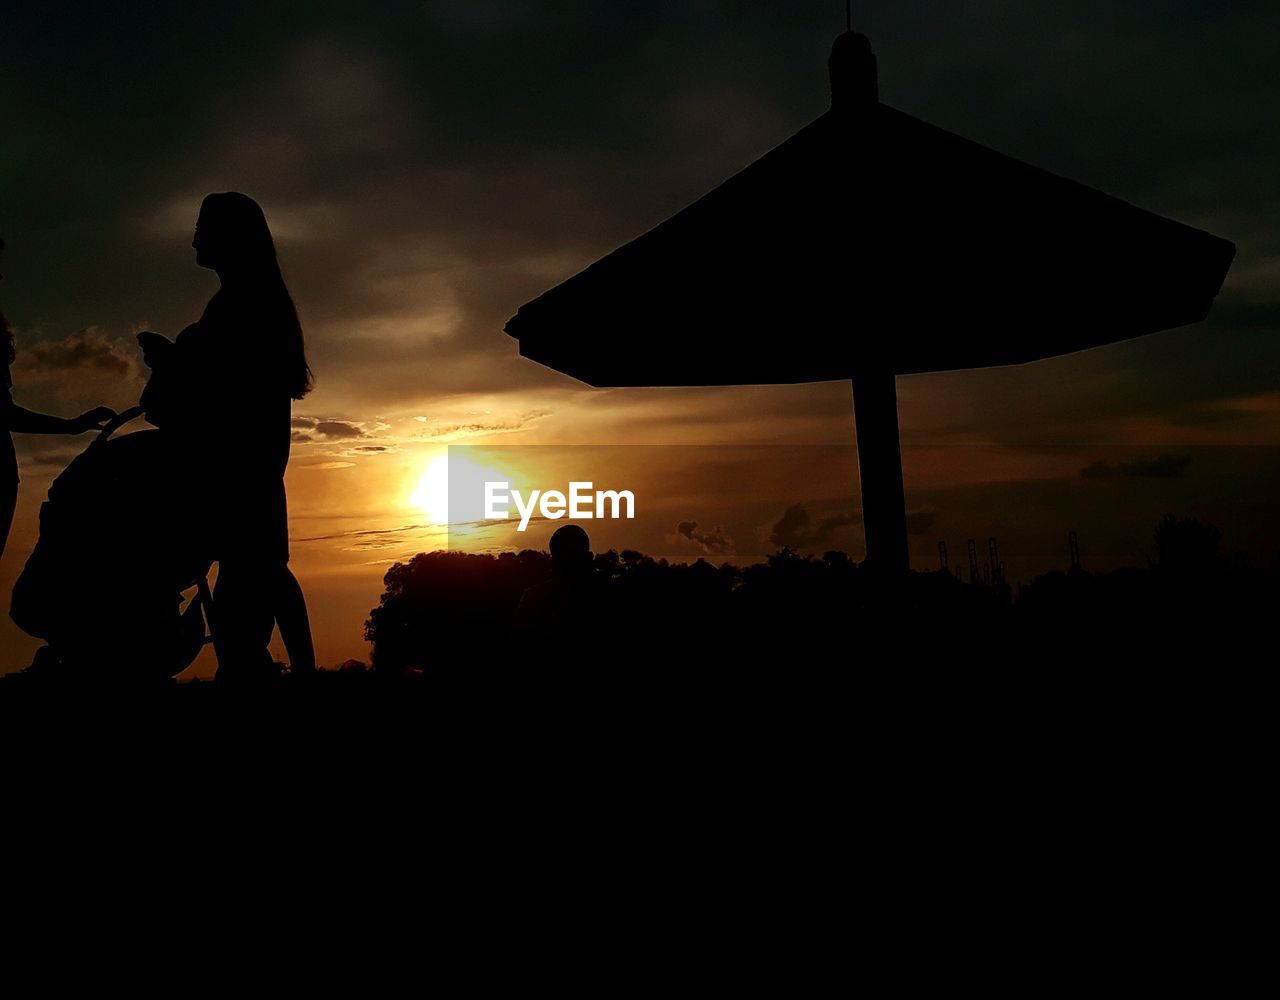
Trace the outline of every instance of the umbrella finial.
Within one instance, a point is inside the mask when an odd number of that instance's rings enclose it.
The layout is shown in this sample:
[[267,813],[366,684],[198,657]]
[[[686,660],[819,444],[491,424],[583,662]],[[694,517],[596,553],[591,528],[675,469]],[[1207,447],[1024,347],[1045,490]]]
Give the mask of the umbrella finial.
[[831,86],[832,106],[838,108],[854,108],[875,104],[878,100],[877,62],[868,38],[860,33],[848,31],[838,36],[833,44],[828,63]]

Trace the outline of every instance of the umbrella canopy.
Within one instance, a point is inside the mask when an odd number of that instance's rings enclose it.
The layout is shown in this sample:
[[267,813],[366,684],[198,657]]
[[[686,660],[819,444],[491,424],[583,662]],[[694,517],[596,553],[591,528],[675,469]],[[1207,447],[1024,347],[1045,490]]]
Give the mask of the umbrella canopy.
[[831,56],[832,108],[813,123],[684,210],[519,309],[506,326],[524,356],[596,386],[669,386],[789,383],[850,378],[853,388],[868,565],[897,574],[908,568],[906,516],[896,405],[897,374],[1026,363],[1204,320],[1234,258],[1234,244],[981,146],[879,103],[874,55],[865,36],[850,32],[837,39]]
[[981,146],[877,102],[873,58],[864,36],[849,34],[832,51],[833,107],[810,125],[681,212],[524,306],[505,328],[520,341],[520,354],[596,386],[661,386],[789,383],[845,378],[867,365],[901,374],[1024,363],[1204,320],[1235,253],[1233,244]]

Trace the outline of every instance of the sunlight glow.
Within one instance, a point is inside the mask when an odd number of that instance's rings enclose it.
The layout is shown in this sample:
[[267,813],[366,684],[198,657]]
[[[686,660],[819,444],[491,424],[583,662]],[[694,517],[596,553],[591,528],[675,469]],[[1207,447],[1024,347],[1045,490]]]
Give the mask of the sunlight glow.
[[410,496],[410,503],[424,514],[432,525],[448,525],[448,455],[440,455],[431,461],[422,475],[416,488]]
[[[487,480],[506,481],[512,478],[510,474],[494,466],[477,462],[455,450],[453,454],[440,454],[429,462],[409,498],[410,505],[425,515],[429,524],[437,526],[458,526],[472,523],[482,518],[481,491],[475,485]],[[473,508],[455,512],[456,520],[450,519],[449,484],[451,471],[459,476],[465,496],[474,495]]]

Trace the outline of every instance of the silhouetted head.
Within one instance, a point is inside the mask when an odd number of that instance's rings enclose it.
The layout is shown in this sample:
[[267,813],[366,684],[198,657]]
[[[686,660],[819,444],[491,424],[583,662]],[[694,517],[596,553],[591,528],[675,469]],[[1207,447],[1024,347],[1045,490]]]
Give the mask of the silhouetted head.
[[[295,306],[284,282],[271,233],[263,209],[251,198],[239,192],[211,193],[203,200],[192,242],[198,265],[217,271],[226,291],[239,297],[251,309],[258,313],[264,329],[280,337],[281,374],[290,398],[300,399],[311,389],[312,375],[306,359],[303,336]],[[250,345],[258,350],[272,345]]]
[[192,244],[197,256],[197,265],[221,272],[254,272],[277,266],[275,246],[263,210],[252,198],[237,192],[209,194],[202,203]]
[[551,537],[549,547],[553,563],[557,571],[564,574],[581,575],[590,570],[592,562],[589,537],[586,531],[576,524],[567,524],[556,530]]

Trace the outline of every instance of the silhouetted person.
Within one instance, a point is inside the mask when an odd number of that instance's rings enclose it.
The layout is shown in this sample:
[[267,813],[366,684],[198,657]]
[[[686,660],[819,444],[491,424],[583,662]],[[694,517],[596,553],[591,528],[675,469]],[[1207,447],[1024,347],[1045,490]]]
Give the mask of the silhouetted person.
[[[33,412],[15,404],[12,399],[12,380],[10,368],[15,359],[15,348],[13,335],[5,316],[0,312],[0,348],[5,358],[5,373],[0,382],[0,556],[3,555],[16,504],[19,477],[16,454],[10,432],[50,434],[78,434],[91,429],[99,429],[100,425],[115,416],[115,412],[102,406],[88,411],[75,418],[69,419]],[[0,238],[0,254],[4,248],[4,242]]]
[[241,193],[207,195],[202,205],[192,244],[198,265],[217,271],[221,286],[198,321],[181,332],[174,343],[151,331],[137,335],[153,375],[142,398],[149,419],[173,437],[179,473],[190,483],[190,496],[200,505],[196,528],[207,533],[207,553],[220,564],[214,596],[215,640],[221,679],[236,680],[266,675],[272,663],[267,649],[274,620],[278,620],[294,671],[315,669],[307,611],[300,587],[290,570],[284,473],[289,458],[291,402],[310,391],[312,379],[296,309],[282,276],[268,225],[259,204]]
[[516,609],[514,623],[517,629],[544,634],[582,633],[597,627],[603,602],[601,588],[595,577],[589,537],[583,528],[575,524],[566,524],[552,534],[549,545],[553,566],[553,578],[524,590]]

